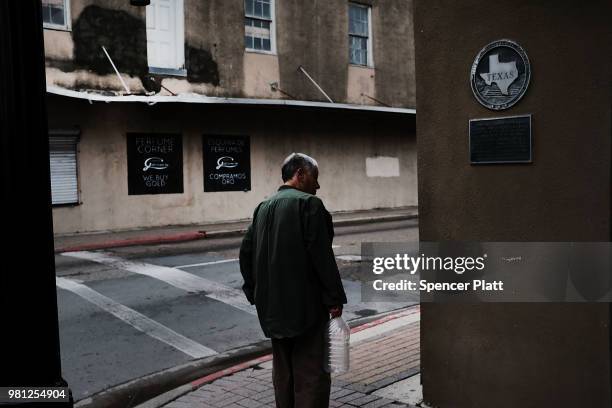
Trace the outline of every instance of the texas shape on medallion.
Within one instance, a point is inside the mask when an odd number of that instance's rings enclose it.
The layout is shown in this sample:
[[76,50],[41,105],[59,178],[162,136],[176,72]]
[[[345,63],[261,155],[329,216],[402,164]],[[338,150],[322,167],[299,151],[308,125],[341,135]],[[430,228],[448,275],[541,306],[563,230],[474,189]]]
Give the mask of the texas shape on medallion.
[[495,82],[503,95],[508,95],[508,88],[518,77],[518,70],[516,65],[516,61],[508,62],[499,62],[499,54],[489,55],[489,73],[481,73],[480,75],[485,82],[487,86],[491,86]]

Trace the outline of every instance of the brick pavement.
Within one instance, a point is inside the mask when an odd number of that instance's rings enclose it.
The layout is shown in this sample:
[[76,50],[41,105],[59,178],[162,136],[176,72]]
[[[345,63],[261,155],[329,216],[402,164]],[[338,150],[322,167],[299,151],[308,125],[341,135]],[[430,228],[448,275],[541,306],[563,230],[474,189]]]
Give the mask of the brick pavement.
[[[351,343],[351,365],[349,373],[333,378],[329,406],[335,408],[351,408],[355,407],[372,408],[394,408],[411,406],[399,402],[373,395],[374,391],[417,374],[420,369],[420,356],[419,349],[420,343],[419,320],[363,340],[355,344]],[[248,408],[275,407],[272,379],[271,360],[207,383],[167,404],[164,408]]]

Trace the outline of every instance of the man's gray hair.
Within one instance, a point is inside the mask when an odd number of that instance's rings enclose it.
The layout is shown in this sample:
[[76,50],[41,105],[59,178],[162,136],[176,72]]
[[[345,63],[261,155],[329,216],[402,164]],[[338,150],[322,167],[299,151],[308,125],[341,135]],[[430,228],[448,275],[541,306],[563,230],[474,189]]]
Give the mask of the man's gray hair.
[[318,168],[318,164],[315,159],[305,154],[301,153],[292,153],[285,159],[282,165],[282,177],[283,183],[291,179],[300,168],[309,171],[313,170],[314,168]]

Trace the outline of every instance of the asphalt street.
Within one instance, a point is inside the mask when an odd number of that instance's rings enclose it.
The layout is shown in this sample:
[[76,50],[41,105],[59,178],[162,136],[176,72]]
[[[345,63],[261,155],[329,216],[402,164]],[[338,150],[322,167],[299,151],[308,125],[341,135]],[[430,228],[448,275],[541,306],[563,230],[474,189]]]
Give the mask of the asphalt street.
[[[195,360],[260,342],[264,339],[253,307],[247,303],[240,289],[242,281],[237,260],[240,237],[226,239],[197,241],[180,244],[117,248],[112,250],[65,253],[56,255],[57,288],[63,376],[72,388],[76,401],[121,383]],[[348,320],[380,314],[407,306],[415,302],[362,302],[358,261],[362,242],[402,242],[418,240],[417,219],[337,228],[334,247],[349,303],[345,307],[344,317]]]

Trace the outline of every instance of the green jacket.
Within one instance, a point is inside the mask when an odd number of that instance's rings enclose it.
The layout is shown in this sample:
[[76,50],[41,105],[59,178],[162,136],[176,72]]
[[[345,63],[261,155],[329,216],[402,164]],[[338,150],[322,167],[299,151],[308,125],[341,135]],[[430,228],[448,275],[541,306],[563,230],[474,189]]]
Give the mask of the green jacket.
[[328,306],[343,305],[347,302],[332,248],[333,226],[330,215],[319,198],[288,186],[281,186],[276,194],[259,204],[253,215],[253,221],[244,238],[240,250],[240,268],[244,280],[243,291],[251,304],[255,304],[262,329],[266,337],[280,338],[297,336],[316,323],[329,319]]

